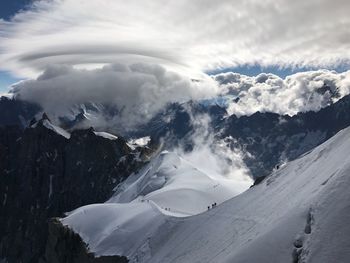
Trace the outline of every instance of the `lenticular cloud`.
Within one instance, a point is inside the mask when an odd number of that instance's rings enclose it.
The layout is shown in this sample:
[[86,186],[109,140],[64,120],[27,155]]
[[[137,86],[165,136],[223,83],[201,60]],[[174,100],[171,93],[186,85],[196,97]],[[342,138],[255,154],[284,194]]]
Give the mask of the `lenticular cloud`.
[[27,77],[36,77],[50,64],[65,64],[85,68],[96,68],[109,63],[130,63],[149,62],[162,65],[177,71],[189,72],[192,76],[195,72],[224,67],[251,64],[289,66],[331,66],[349,62],[350,57],[349,16],[350,2],[346,0],[274,1],[260,1],[256,0],[242,1],[181,0],[168,2],[157,0],[148,1],[96,0],[83,1],[69,0],[33,1],[33,6],[29,10],[20,12],[9,21],[0,20],[0,69],[10,71],[18,76]]

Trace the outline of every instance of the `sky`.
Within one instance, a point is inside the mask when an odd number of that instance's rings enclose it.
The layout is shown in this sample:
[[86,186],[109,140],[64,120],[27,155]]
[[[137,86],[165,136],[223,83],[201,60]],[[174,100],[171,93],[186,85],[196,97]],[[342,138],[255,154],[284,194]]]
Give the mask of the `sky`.
[[[119,74],[120,70],[102,70],[109,65],[117,65],[138,76],[144,74],[148,81],[150,76],[158,81],[174,79],[168,75],[177,74],[178,78],[200,79],[208,84],[205,89],[214,83],[208,83],[208,75],[231,71],[250,76],[254,76],[262,72],[269,72],[284,78],[297,72],[322,69],[334,69],[340,73],[349,69],[350,57],[350,18],[348,14],[350,4],[349,0],[311,0],[307,1],[271,0],[262,1],[254,0],[241,1],[183,0],[174,1],[152,0],[148,1],[128,0],[34,0],[1,0],[0,5],[0,91],[8,90],[8,85],[19,80],[34,80],[44,74],[46,83],[48,76],[52,76],[49,82],[61,81],[60,74],[69,74],[72,81],[78,81],[76,76],[85,75],[80,71],[89,70],[89,77],[105,76],[107,71]],[[150,68],[142,67],[147,73],[140,73],[140,67],[135,71],[136,64],[148,64]],[[84,81],[80,80],[73,85],[85,85]],[[34,84],[42,86],[42,78]],[[34,82],[28,82],[28,86],[33,87]],[[164,87],[164,83],[160,83],[157,88]],[[153,65],[158,65],[157,73]],[[188,93],[193,95],[195,88]],[[154,80],[145,82],[155,84]],[[61,86],[57,82],[54,87]]]
[[3,0],[1,1],[0,18],[7,20],[8,20],[15,14],[22,9],[26,9],[28,5],[33,1],[31,0]]
[[208,71],[206,73],[210,75],[216,75],[222,73],[233,72],[253,77],[258,75],[262,73],[271,73],[278,76],[282,78],[286,78],[286,77],[300,72],[304,72],[320,70],[325,69],[329,70],[333,70],[339,73],[346,72],[350,67],[346,64],[341,64],[335,66],[311,67],[313,66],[307,67],[290,67],[286,66],[282,67],[276,66],[271,66],[249,65],[244,65],[233,67],[221,68]]
[[11,74],[7,72],[0,71],[0,93],[5,92],[7,91],[9,86],[14,83],[18,82],[21,79],[11,76]]
[[300,1],[274,0],[260,1],[256,0],[238,1],[225,0],[218,2],[202,0],[167,2],[160,0],[143,1],[131,0],[126,2],[121,0],[39,0],[27,5],[25,11],[17,12],[23,6],[23,1],[1,1],[2,16],[7,20],[0,23],[0,60],[9,62],[1,65],[1,69],[21,77],[36,77],[48,64],[67,64],[88,67],[96,67],[102,64],[125,61],[146,61],[164,65],[170,68],[191,73],[239,67],[243,65],[257,65],[267,67],[333,67],[349,63],[350,56],[349,41],[350,36],[348,12],[350,5],[348,0],[320,0]]
[[[0,19],[9,20],[11,19],[11,17],[21,10],[26,8],[33,1],[29,0],[1,0],[0,7]],[[14,77],[11,73],[4,71],[0,71],[0,92],[5,92],[11,84],[12,84],[20,80],[19,78]]]

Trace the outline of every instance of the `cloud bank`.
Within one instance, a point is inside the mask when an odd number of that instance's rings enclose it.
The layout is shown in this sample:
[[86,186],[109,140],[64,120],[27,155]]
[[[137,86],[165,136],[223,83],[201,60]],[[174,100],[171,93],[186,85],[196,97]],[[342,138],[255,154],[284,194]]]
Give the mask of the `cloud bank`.
[[284,79],[272,74],[260,74],[254,77],[247,76],[236,73],[224,73],[213,76],[220,86],[223,94],[232,96],[228,105],[228,110],[229,115],[234,114],[238,116],[246,115],[250,115],[258,111],[263,112],[272,112],[282,114],[294,115],[300,112],[317,111],[335,102],[346,95],[350,94],[350,71],[339,73],[327,70],[320,70],[316,71],[302,72],[288,76]]
[[218,91],[218,87],[212,79],[208,78],[199,82],[188,78],[167,70],[163,66],[139,63],[130,65],[116,64],[105,66],[101,69],[88,70],[76,69],[71,66],[52,66],[46,69],[37,79],[22,81],[14,85],[11,92],[14,93],[16,98],[36,103],[42,106],[47,113],[52,116],[67,116],[74,107],[85,103],[102,104],[110,106],[116,106],[119,112],[115,114],[115,118],[109,126],[117,124],[125,128],[130,128],[138,124],[143,123],[150,119],[156,112],[164,108],[167,103],[187,101],[193,99],[200,99],[214,96]]
[[[160,111],[164,110],[168,103],[179,102],[186,102],[191,100],[215,102],[219,100],[224,101],[229,116],[233,114],[237,116],[250,115],[258,111],[263,112],[271,112],[291,116],[300,112],[317,111],[337,101],[350,93],[350,71],[339,73],[334,71],[324,70],[302,72],[288,76],[284,79],[272,74],[263,73],[253,77],[231,72],[219,74],[199,80],[193,80],[183,75],[168,70],[162,66],[145,63],[139,63],[130,65],[118,64],[107,65],[100,69],[84,70],[65,65],[50,66],[36,79],[22,81],[12,86],[12,92],[16,98],[39,104],[53,118],[58,122],[58,117],[62,116],[73,118],[79,113],[86,103],[92,103],[97,110],[93,110],[87,122],[81,124],[95,127],[132,130],[140,124],[144,124]],[[109,108],[118,112],[110,114],[103,111]],[[97,113],[96,117],[93,112]]]
[[123,0],[39,0],[34,2],[32,8],[17,14],[9,21],[0,20],[0,69],[9,71],[20,77],[35,77],[51,64],[64,64],[87,68],[95,68],[110,63],[128,63],[149,62],[159,64],[178,71],[197,72],[225,67],[249,64],[288,66],[331,66],[350,62],[350,17],[348,13],[350,6],[349,0],[315,0],[303,1],[273,0],[261,1],[257,0],[239,1],[184,0],[170,1],[155,0],[149,1]]

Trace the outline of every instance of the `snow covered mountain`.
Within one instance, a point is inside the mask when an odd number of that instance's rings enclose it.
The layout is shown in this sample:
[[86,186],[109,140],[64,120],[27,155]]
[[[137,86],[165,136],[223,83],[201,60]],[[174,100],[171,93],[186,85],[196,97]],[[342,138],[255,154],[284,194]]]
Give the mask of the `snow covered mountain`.
[[90,229],[89,233],[81,235],[88,239],[90,248],[95,252],[103,254],[108,250],[108,255],[125,255],[132,257],[143,243],[142,235],[153,236],[158,230],[158,225],[164,225],[169,218],[186,217],[205,212],[245,190],[252,184],[251,179],[238,183],[229,179],[210,176],[199,170],[173,152],[162,152],[139,172],[130,176],[122,183],[118,187],[113,197],[104,204],[99,204],[82,207],[72,212],[62,223],[71,224],[79,228]]
[[240,181],[226,178],[219,176],[208,175],[198,169],[175,153],[163,151],[146,166],[138,173],[131,175],[122,183],[117,187],[115,195],[107,203],[125,203],[141,201],[152,202],[164,213],[174,216],[188,216],[204,212],[215,203],[219,204],[246,190],[252,183],[249,177],[244,181]]
[[142,246],[144,241],[141,237],[145,235],[152,236],[158,231],[158,225],[164,225],[169,218],[176,217],[187,217],[207,211],[247,189],[251,186],[252,182],[248,177],[246,181],[239,181],[218,176],[208,175],[198,169],[175,153],[171,152],[162,152],[139,172],[130,176],[118,186],[114,195],[104,204],[99,204],[82,207],[70,213],[68,217],[61,222],[65,224],[71,224],[79,228],[89,228],[94,225],[88,234],[82,233],[82,237],[89,239],[89,248],[103,256],[108,249],[107,255],[122,255],[133,257],[135,252]]
[[[256,186],[210,210],[192,217],[175,217],[164,212],[155,201],[146,202],[136,201],[127,204],[113,203],[113,201],[129,201],[145,190],[146,196],[163,189],[165,198],[167,181],[161,175],[159,180],[151,177],[146,181],[151,184],[138,184],[136,178],[130,180],[108,203],[85,206],[74,211],[61,221],[81,236],[92,252],[99,256],[104,255],[126,255],[131,262],[267,262],[318,262],[350,262],[350,229],[349,225],[350,215],[348,186],[350,182],[350,128],[347,128],[329,140],[303,156],[285,165]],[[181,198],[182,202],[189,202],[184,194]],[[147,172],[142,179],[147,178]]]

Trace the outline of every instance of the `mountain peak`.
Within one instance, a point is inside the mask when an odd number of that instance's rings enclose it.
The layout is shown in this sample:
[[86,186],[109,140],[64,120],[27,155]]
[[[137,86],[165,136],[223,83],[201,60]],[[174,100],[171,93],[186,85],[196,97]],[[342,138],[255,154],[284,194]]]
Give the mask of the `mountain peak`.
[[55,133],[64,137],[67,139],[70,139],[71,135],[65,130],[53,124],[52,123],[48,117],[46,113],[43,113],[42,117],[43,118],[36,122],[35,122],[32,120],[30,124],[30,128],[32,128],[43,127],[47,129],[55,132]]
[[42,115],[41,121],[42,120],[47,120],[51,122],[51,121],[45,111]]

